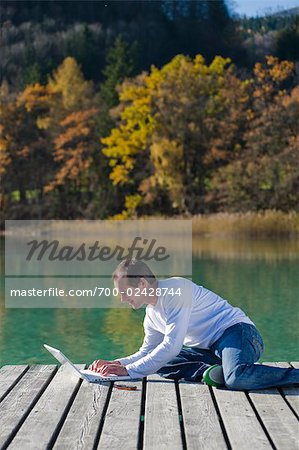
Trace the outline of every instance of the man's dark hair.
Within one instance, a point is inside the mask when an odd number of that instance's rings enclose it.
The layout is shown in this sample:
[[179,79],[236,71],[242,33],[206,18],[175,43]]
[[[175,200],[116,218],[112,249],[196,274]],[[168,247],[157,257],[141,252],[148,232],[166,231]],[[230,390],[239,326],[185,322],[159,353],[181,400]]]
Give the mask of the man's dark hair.
[[127,259],[121,262],[114,271],[112,277],[114,281],[119,278],[124,277],[128,278],[129,284],[134,287],[138,286],[141,278],[143,278],[151,284],[153,284],[157,281],[155,276],[151,270],[147,265],[147,264],[140,260],[134,258],[130,259]]

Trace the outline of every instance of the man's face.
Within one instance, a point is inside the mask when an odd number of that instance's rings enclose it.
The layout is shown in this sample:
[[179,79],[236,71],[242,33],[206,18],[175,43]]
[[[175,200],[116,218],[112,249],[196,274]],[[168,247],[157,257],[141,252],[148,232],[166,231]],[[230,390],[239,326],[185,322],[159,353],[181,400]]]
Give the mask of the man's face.
[[117,288],[122,302],[128,303],[132,308],[137,309],[141,308],[143,305],[148,303],[149,284],[146,280],[142,278],[137,287],[131,286],[128,282],[128,280],[125,276],[120,278],[114,281],[115,288]]

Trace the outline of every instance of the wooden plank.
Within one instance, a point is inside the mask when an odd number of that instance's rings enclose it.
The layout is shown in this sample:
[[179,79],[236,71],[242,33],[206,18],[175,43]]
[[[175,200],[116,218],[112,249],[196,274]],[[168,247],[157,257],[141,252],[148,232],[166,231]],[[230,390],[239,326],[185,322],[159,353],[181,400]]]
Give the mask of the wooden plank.
[[[287,401],[291,406],[297,415],[298,417],[299,415],[299,386],[289,386],[291,387],[286,386],[281,388],[285,398]],[[281,363],[268,363],[266,364],[282,367],[291,367],[290,363],[279,362]],[[299,363],[297,363],[297,367],[294,366],[292,367],[299,368]],[[292,363],[295,364],[296,366],[296,363]]]
[[57,450],[61,450],[90,449],[94,448],[96,438],[109,391],[110,385],[112,383],[102,384],[94,384],[84,381],[81,385],[78,393],[71,407],[53,448]]
[[219,420],[211,394],[208,386],[196,383],[188,383],[180,382],[179,386],[182,408],[183,419],[187,446],[188,450],[206,450],[207,448],[211,450],[218,450],[227,449],[227,447],[222,431]]
[[29,369],[14,388],[4,399],[1,404],[0,413],[0,421],[1,425],[0,434],[0,448],[10,441],[27,416],[42,392],[46,387],[56,369],[56,365],[36,365],[29,368]]
[[226,388],[221,389],[213,388],[213,390],[224,426],[232,449],[241,450],[264,449],[268,449],[272,448],[266,435],[244,391],[236,391],[225,389]]
[[0,368],[0,402],[2,401],[7,394],[14,386],[20,379],[27,369],[29,365],[6,365]]
[[[277,450],[294,449],[298,448],[298,420],[289,407],[281,395],[278,389],[273,388],[251,391],[250,390],[249,395],[271,439]],[[273,363],[262,363],[268,365],[274,364]]]
[[98,448],[103,450],[110,449],[116,449],[125,448],[126,450],[137,449],[140,418],[142,387],[142,381],[126,383],[137,387],[137,391],[126,391],[113,388],[111,397],[107,411],[105,416],[105,420],[99,443]]
[[166,380],[156,375],[148,377],[146,392],[145,414],[144,431],[144,450],[169,449],[175,450],[182,449],[182,442],[175,386],[174,382],[170,380]]
[[[58,425],[66,410],[67,413],[68,405],[76,388],[81,381],[78,377],[70,372],[67,366],[61,366],[49,385],[32,410],[10,445],[10,450],[18,450],[21,448],[25,450],[39,450],[47,447],[55,433]],[[86,364],[76,365],[80,369],[84,368]]]

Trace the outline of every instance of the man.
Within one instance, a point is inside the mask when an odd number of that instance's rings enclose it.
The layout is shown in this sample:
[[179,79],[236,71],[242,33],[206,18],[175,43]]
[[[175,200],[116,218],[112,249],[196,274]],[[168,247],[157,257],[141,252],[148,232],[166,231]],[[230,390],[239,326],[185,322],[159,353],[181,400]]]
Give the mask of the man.
[[120,263],[113,274],[114,284],[121,296],[121,301],[130,304],[135,310],[147,304],[144,324],[145,338],[139,351],[130,356],[113,361],[97,360],[89,367],[103,375],[129,375],[133,378],[141,378],[150,374],[157,373],[166,378],[177,379],[184,379],[188,381],[203,381],[215,386],[225,385],[229,388],[237,390],[265,388],[275,386],[282,386],[299,383],[299,369],[270,367],[263,365],[254,365],[263,352],[263,341],[256,327],[241,309],[234,307],[216,294],[184,278],[176,277],[158,281],[147,265],[140,260],[130,259]]

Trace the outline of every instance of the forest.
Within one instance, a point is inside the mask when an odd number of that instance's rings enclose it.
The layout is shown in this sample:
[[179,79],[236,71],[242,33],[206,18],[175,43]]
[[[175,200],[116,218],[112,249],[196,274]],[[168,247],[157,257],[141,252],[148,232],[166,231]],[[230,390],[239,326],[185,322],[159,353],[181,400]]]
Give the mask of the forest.
[[299,16],[297,10],[285,15],[251,19],[237,17],[225,1],[166,0],[162,1],[9,1],[3,0],[1,9],[0,166],[1,184],[0,188],[1,222],[5,219],[121,219],[155,216],[189,216],[219,212],[258,212],[267,210],[298,211],[299,173],[299,91],[298,82]]

